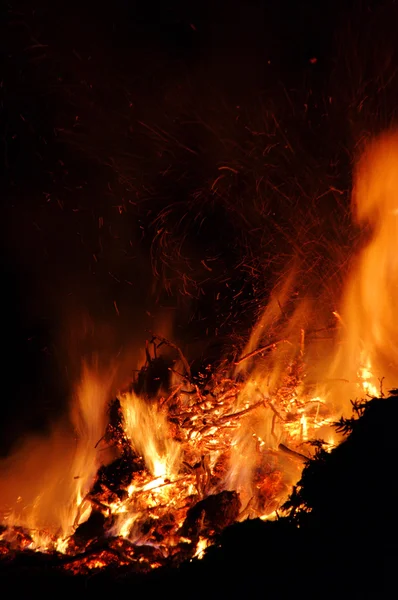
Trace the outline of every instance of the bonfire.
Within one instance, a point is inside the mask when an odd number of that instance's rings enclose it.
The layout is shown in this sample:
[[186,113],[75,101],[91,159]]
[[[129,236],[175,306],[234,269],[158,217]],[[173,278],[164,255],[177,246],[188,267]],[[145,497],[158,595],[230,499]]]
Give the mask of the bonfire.
[[389,133],[370,145],[358,163],[353,194],[353,214],[358,223],[372,223],[372,235],[354,259],[340,307],[318,327],[308,309],[307,299],[297,301],[294,291],[297,274],[294,264],[272,293],[245,347],[236,349],[235,357],[194,371],[180,346],[156,332],[149,334],[144,358],[129,382],[115,393],[114,369],[102,370],[94,364],[85,364],[71,406],[69,423],[60,422],[47,439],[30,439],[2,464],[1,554],[8,559],[18,553],[39,553],[52,557],[61,568],[80,574],[113,565],[123,566],[142,572],[202,557],[224,529],[235,522],[254,518],[277,519],[306,463],[314,454],[314,439],[328,451],[339,443],[333,423],[349,411],[352,398],[379,396],[383,384],[394,387],[397,361],[395,348],[388,348],[388,362],[382,350],[385,340],[397,338],[386,333],[392,326],[397,271],[394,245],[397,234],[397,210],[395,199],[398,182],[395,166],[398,161],[398,136]]

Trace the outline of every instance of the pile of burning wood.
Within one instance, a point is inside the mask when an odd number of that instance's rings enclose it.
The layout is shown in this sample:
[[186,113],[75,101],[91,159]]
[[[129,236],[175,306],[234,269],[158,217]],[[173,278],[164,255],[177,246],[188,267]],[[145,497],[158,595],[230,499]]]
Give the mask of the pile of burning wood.
[[[145,572],[159,566],[174,565],[203,555],[205,548],[215,543],[219,534],[232,523],[249,518],[273,518],[299,478],[306,459],[312,454],[308,437],[331,420],[327,406],[318,398],[305,398],[299,392],[301,367],[299,359],[291,364],[284,380],[271,398],[259,379],[234,373],[235,365],[224,363],[213,371],[209,366],[195,377],[180,348],[155,334],[146,349],[146,363],[129,387],[107,405],[107,428],[96,444],[96,454],[107,452],[112,458],[102,463],[88,492],[77,498],[72,530],[69,535],[23,527],[14,519],[3,527],[0,548],[4,560],[12,560],[22,552],[40,554],[42,558],[74,573],[84,573],[107,566],[129,567],[138,572]],[[170,361],[160,353],[163,345],[177,354],[177,360]],[[272,345],[256,355],[275,350],[276,346]]]

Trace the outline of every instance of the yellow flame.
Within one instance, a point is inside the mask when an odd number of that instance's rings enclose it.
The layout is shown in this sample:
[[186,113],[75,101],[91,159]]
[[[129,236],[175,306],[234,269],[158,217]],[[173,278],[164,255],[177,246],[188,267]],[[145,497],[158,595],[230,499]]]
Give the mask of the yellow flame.
[[84,367],[82,375],[72,404],[70,422],[73,428],[63,423],[57,425],[48,438],[33,437],[0,465],[0,485],[2,492],[2,506],[8,506],[7,514],[3,516],[3,521],[10,526],[17,525],[31,529],[35,547],[48,547],[53,536],[60,536],[59,547],[64,547],[62,540],[72,533],[77,519],[87,518],[90,509],[87,505],[81,516],[79,510],[82,501],[92,485],[101,461],[101,456],[96,446],[105,431],[106,423],[106,404],[109,398],[110,377],[99,374],[95,368]]
[[[378,396],[378,391],[374,381],[370,383],[370,373],[385,378],[389,388],[397,386],[398,358],[398,322],[394,311],[398,301],[398,255],[396,249],[398,234],[398,134],[390,131],[371,142],[365,150],[356,167],[352,201],[353,217],[358,224],[369,229],[369,236],[367,242],[360,250],[353,264],[346,288],[341,313],[344,326],[342,332],[340,348],[332,369],[332,376],[346,379],[351,382],[359,379],[364,381],[363,389],[368,394]],[[365,363],[361,364],[363,356],[367,357]]]
[[125,422],[125,431],[137,453],[142,456],[149,471],[156,478],[167,479],[177,474],[181,459],[181,447],[171,436],[165,414],[159,408],[157,403],[144,400],[132,393],[121,395],[120,400]]
[[196,548],[194,556],[194,558],[198,558],[200,560],[202,559],[208,546],[209,546],[210,542],[207,538],[201,537],[199,537]]

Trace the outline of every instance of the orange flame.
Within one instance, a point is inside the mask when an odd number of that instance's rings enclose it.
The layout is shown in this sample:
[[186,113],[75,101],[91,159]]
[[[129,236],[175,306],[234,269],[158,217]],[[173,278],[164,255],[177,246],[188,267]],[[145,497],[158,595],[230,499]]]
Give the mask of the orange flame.
[[341,345],[332,368],[332,377],[339,377],[352,382],[359,381],[362,385],[362,391],[371,395],[378,395],[380,390],[379,379],[385,377],[387,387],[397,386],[398,348],[398,324],[396,318],[395,309],[398,299],[398,261],[396,247],[398,236],[398,134],[389,132],[383,135],[369,144],[359,161],[355,173],[352,207],[354,220],[369,230],[368,240],[358,253],[351,270],[344,295],[341,314],[344,326],[340,340]]
[[102,459],[96,445],[103,434],[106,423],[106,404],[109,398],[111,377],[107,377],[86,366],[83,371],[72,405],[70,420],[74,431],[67,425],[63,423],[56,426],[49,438],[45,439],[36,437],[29,440],[13,455],[1,464],[0,485],[2,492],[2,504],[8,506],[2,519],[10,526],[14,524],[25,527],[33,533],[34,546],[45,550],[54,534],[61,540],[72,533],[74,525],[88,517],[91,509],[89,502],[84,506],[84,499],[92,485]]
[[136,451],[143,456],[147,468],[154,477],[165,479],[177,474],[181,458],[181,448],[170,435],[166,417],[159,408],[157,403],[150,403],[143,400],[131,392],[130,394],[121,395],[120,400],[125,422],[125,431]]

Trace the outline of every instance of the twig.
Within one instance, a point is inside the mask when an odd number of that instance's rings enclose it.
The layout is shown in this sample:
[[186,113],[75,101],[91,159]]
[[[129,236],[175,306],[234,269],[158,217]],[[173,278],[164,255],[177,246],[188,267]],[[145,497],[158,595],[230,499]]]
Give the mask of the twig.
[[302,359],[304,355],[305,345],[305,331],[303,328],[299,331],[301,332],[300,341],[300,356]]
[[101,441],[105,439],[106,435],[106,432],[98,441],[95,445],[94,448],[96,449],[101,442]]
[[277,299],[277,303],[282,315],[285,320],[287,320],[286,315],[280,302],[279,299]]
[[[138,495],[142,495],[153,491],[166,486],[173,485],[180,482],[181,481],[183,481],[187,478],[183,477],[182,477],[172,481],[167,481],[160,484],[152,487],[145,490],[146,489],[135,490],[133,494],[134,496]],[[149,507],[152,508],[154,507]]]
[[232,413],[219,418],[217,422],[219,424],[221,424],[227,421],[238,418],[254,410],[260,406],[264,406],[264,401],[262,400],[250,406],[236,413]]
[[205,400],[205,399],[201,393],[197,384],[195,384],[195,387],[194,385],[198,397],[199,397],[201,405]]
[[196,431],[203,435],[207,431],[214,427],[218,427],[231,420],[235,420],[248,413],[254,410],[260,406],[265,406],[264,401],[262,400],[245,409],[236,413],[232,413],[220,417],[215,421],[206,425],[200,429],[194,428],[190,431],[189,437],[191,438],[192,434]]
[[180,377],[185,380],[186,380],[186,375],[177,371],[171,367],[169,367],[168,370],[173,373],[179,377]]
[[167,345],[177,351],[184,366],[187,375],[190,381],[192,377],[191,372],[191,370],[189,364],[183,353],[179,347],[172,342],[163,337],[153,333],[152,331],[149,331],[153,337],[153,339],[156,339],[163,343],[163,344]]
[[278,418],[283,422],[286,420],[281,416],[281,415],[275,408],[270,400],[264,399],[264,401],[271,409]]
[[284,339],[285,340],[280,340],[267,345],[256,349],[240,358],[239,360],[234,363],[237,367],[239,365],[246,360],[250,358],[268,350],[276,348],[279,344],[283,343],[287,343],[293,346],[292,342],[288,340]]
[[[307,336],[310,335],[310,336],[316,334],[320,332],[335,330],[337,329],[337,327],[334,323],[333,325],[331,325],[317,329],[314,329],[307,331]],[[330,339],[328,338],[319,338],[320,339]],[[315,338],[315,339],[319,339],[317,338]]]
[[183,384],[181,383],[175,388],[171,394],[160,403],[160,406],[164,406],[163,405],[168,403],[181,391],[182,387]]

